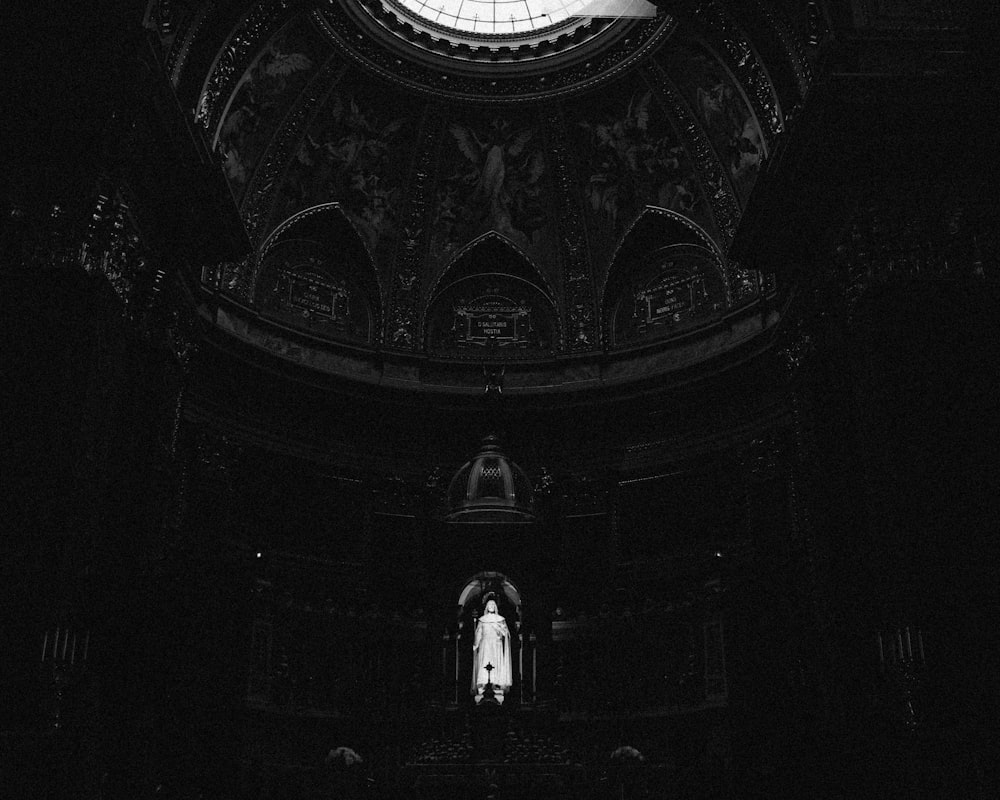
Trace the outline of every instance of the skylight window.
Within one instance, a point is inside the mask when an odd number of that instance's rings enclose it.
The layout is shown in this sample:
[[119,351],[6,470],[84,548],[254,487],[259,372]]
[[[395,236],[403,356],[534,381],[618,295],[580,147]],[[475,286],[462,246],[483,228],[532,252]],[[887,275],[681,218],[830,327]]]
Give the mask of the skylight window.
[[576,17],[606,16],[611,17],[632,16],[646,17],[655,15],[655,7],[643,0],[395,0],[404,8],[424,20],[446,28],[472,34],[491,36],[531,33],[558,25]]

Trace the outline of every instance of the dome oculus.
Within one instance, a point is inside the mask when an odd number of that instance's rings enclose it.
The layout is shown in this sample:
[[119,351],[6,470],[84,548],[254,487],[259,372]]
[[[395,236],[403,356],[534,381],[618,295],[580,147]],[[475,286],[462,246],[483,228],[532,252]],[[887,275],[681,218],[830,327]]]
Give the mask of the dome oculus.
[[498,36],[531,33],[567,22],[574,17],[583,16],[584,9],[588,4],[587,0],[394,0],[397,5],[425,21],[450,29],[472,34]]

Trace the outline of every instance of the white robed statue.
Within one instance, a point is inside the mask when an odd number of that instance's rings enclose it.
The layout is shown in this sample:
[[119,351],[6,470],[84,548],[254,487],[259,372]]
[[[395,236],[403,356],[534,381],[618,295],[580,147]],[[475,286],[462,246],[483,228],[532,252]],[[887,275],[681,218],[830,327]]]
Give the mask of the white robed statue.
[[491,682],[496,700],[502,704],[504,695],[512,686],[511,653],[511,637],[504,617],[499,614],[495,600],[491,599],[487,603],[483,614],[477,621],[473,648],[474,662],[472,691],[478,704],[482,701],[487,684]]

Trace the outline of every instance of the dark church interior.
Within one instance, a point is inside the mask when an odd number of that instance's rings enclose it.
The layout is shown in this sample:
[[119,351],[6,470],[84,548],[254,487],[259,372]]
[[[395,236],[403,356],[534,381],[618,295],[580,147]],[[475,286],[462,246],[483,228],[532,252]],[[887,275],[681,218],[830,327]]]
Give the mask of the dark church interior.
[[997,446],[1000,441],[1000,286],[997,16],[986,4],[931,0],[104,0],[87,4],[40,0],[0,10],[0,321],[2,328],[0,798],[100,800],[779,800],[783,798],[1000,798],[1000,680]]

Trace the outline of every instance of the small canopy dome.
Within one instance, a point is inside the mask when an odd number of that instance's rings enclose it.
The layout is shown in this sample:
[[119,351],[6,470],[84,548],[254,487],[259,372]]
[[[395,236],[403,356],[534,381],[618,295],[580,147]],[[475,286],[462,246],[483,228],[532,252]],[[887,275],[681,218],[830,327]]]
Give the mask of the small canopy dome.
[[484,438],[479,453],[457,471],[449,486],[448,493],[449,512],[446,518],[448,522],[527,522],[533,519],[533,501],[531,484],[524,472],[504,455],[499,446],[497,437],[491,435]]

